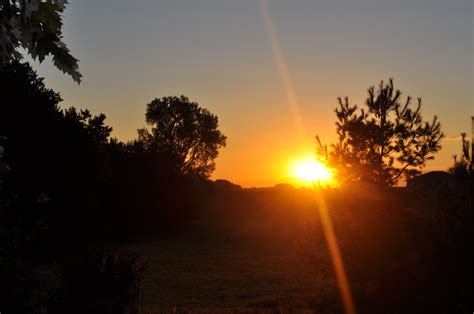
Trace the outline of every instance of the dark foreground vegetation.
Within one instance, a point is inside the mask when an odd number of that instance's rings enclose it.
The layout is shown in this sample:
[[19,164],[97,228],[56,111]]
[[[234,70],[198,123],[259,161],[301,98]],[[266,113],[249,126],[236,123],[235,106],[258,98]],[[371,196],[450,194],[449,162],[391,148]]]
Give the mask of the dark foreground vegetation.
[[[211,195],[201,217],[193,221],[185,232],[179,236],[138,242],[126,248],[140,254],[147,261],[148,271],[144,281],[144,308],[153,313],[161,309],[176,309],[195,311],[225,309],[238,309],[243,312],[256,308],[266,311],[314,311],[318,313],[344,313],[320,221],[314,191],[279,187],[268,189],[250,189],[218,192]],[[325,191],[324,197],[328,206],[349,279],[356,308],[361,313],[468,313],[472,308],[472,253],[470,249],[472,236],[472,215],[469,187],[460,185],[455,189],[439,195],[426,194],[401,188],[382,192],[376,197],[367,197],[366,193],[339,190]],[[432,208],[434,198],[438,205]]]
[[[153,100],[146,108],[147,129],[140,130],[136,140],[126,143],[110,137],[112,129],[106,125],[104,115],[94,115],[86,110],[59,108],[60,95],[46,88],[27,63],[12,62],[0,68],[0,133],[1,137],[0,184],[0,311],[7,313],[91,313],[154,312],[178,310],[259,309],[274,310],[289,309],[314,310],[319,313],[342,313],[343,309],[319,219],[314,191],[282,185],[266,189],[243,189],[224,180],[209,181],[219,149],[225,145],[225,136],[219,132],[217,117],[184,97],[168,97]],[[343,189],[325,190],[323,194],[333,222],[357,309],[362,313],[472,313],[472,296],[472,167],[468,145],[464,140],[462,158],[457,158],[448,180],[431,185],[415,184],[408,189],[358,185]],[[401,172],[387,166],[379,169],[383,177]],[[436,152],[436,139],[427,142]]]

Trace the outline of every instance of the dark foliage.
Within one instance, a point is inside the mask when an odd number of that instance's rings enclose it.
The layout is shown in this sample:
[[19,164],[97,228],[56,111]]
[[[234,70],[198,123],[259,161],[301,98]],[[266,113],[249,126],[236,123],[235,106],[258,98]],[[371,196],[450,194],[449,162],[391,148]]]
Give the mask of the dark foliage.
[[[82,292],[88,291],[92,308],[85,310],[114,313],[120,312],[131,306],[137,301],[142,271],[136,258],[98,251],[95,255],[89,256],[90,247],[102,247],[108,215],[115,214],[112,209],[108,209],[105,197],[111,195],[107,161],[111,159],[109,137],[112,129],[104,124],[105,115],[93,116],[89,111],[72,108],[62,111],[58,106],[60,96],[46,87],[29,65],[14,62],[0,67],[0,83],[3,89],[0,98],[0,133],[2,137],[0,204],[0,278],[2,285],[0,296],[1,311],[20,313],[38,312],[48,309],[53,312],[57,308],[59,312],[71,312],[71,308],[63,307]],[[102,294],[91,291],[89,285],[93,277],[95,286],[106,289]]]
[[[38,219],[47,226],[47,233],[51,241],[58,242],[51,246],[59,250],[73,247],[75,243],[81,242],[94,235],[93,225],[97,226],[97,213],[100,205],[99,194],[103,188],[104,151],[112,128],[104,125],[105,115],[92,116],[88,110],[78,111],[74,108],[59,110],[60,96],[45,86],[28,65],[16,63],[0,68],[0,84],[4,88],[1,96],[0,117],[0,132],[6,139],[4,146],[4,160],[11,170],[7,178],[10,190],[15,194],[7,210],[17,216],[21,214],[24,220],[34,225]],[[89,228],[81,228],[87,224]]]

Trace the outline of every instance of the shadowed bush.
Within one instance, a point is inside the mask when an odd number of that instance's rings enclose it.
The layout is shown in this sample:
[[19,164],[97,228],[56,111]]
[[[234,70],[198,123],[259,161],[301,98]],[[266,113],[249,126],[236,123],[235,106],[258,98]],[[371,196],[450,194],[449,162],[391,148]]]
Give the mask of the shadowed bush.
[[97,250],[84,257],[80,257],[76,260],[72,260],[61,268],[61,279],[56,302],[52,307],[52,312],[65,313],[120,313],[136,311],[139,304],[144,270],[143,266],[139,261],[137,257],[129,254]]

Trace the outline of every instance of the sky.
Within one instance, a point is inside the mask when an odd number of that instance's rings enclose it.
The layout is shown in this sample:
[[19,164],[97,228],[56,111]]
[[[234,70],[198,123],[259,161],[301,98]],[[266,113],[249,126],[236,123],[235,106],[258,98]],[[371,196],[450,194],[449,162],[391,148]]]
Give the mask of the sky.
[[284,182],[298,185],[290,175],[288,169],[293,160],[315,153],[314,135],[319,135],[326,144],[336,140],[334,110],[339,96],[348,96],[352,104],[363,104],[368,87],[391,77],[404,96],[423,97],[423,119],[430,120],[437,114],[447,137],[435,160],[428,162],[426,170],[446,170],[452,163],[452,156],[460,151],[459,133],[471,131],[470,116],[474,115],[474,13],[473,2],[455,0],[397,1],[381,0],[377,1],[223,0],[71,0],[64,13],[64,40],[78,61],[84,81],[79,85],[55,68],[49,59],[35,67],[47,86],[59,92],[63,98],[62,107],[88,108],[95,113],[106,113],[106,123],[114,128],[113,136],[125,141],[135,138],[137,129],[145,126],[145,106],[155,98],[174,95],[185,95],[218,116],[221,131],[227,136],[227,146],[220,151],[212,179],[226,179],[244,186],[270,186]]

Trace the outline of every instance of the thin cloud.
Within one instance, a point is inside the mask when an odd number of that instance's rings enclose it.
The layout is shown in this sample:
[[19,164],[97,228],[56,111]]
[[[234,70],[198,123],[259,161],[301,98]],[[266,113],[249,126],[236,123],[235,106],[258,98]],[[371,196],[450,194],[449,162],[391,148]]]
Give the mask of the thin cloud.
[[450,142],[461,141],[462,137],[460,136],[448,136],[450,137],[446,137],[441,141],[444,142]]

